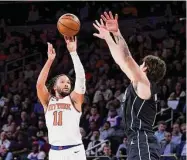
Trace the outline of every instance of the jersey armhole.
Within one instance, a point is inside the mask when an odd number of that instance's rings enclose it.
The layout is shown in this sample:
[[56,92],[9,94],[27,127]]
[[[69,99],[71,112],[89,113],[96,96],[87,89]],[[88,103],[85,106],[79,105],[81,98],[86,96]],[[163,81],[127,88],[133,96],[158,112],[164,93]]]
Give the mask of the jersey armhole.
[[75,106],[75,104],[71,97],[71,95],[69,95],[72,105],[77,112],[80,113],[81,113]]
[[142,101],[144,101],[153,102],[153,101],[157,104],[158,103],[157,94],[152,94],[152,91],[151,93],[151,97],[148,99],[143,99],[138,96],[136,92],[132,83],[131,82],[132,91],[134,95],[135,96],[136,96]]
[[48,106],[50,101],[53,96],[52,97],[51,93],[48,99],[48,104],[47,104],[45,108],[44,106],[44,113],[45,115],[48,109]]
[[132,94],[133,92],[134,96],[138,98],[142,101],[151,101],[152,96],[152,92],[150,98],[148,99],[143,99],[140,97],[138,95],[135,90],[133,83],[132,83],[130,84],[132,89]]

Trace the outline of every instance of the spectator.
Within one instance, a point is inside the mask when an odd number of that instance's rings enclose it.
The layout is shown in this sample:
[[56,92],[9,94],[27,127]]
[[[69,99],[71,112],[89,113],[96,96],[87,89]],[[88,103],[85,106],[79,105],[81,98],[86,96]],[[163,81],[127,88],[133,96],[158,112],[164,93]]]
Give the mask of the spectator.
[[2,128],[2,130],[6,132],[10,131],[10,128],[13,121],[13,116],[11,115],[10,114],[7,118],[7,124],[4,124]]
[[186,132],[186,123],[182,123],[184,124],[181,124],[181,131],[184,135]]
[[109,101],[113,96],[112,91],[111,90],[106,88],[106,85],[102,84],[100,87],[100,89],[96,91],[93,99],[93,103],[96,103],[101,100],[101,96],[103,96],[105,101]]
[[163,85],[161,89],[160,98],[162,100],[166,101],[168,99],[169,95],[169,87],[167,85]]
[[97,122],[92,121],[92,123],[91,121],[89,127],[86,138],[89,139],[90,139],[93,134],[94,131],[97,130],[98,130],[96,123]]
[[35,72],[31,69],[31,65],[27,65],[25,70],[24,73],[24,79],[31,78],[33,77],[34,73]]
[[1,116],[0,119],[1,119],[0,123],[5,124],[8,116],[9,114],[9,110],[7,105],[4,105],[1,112]]
[[43,120],[39,120],[38,122],[38,126],[37,137],[40,138],[46,136],[47,132],[47,129],[45,124]]
[[163,41],[163,47],[166,48],[173,48],[174,47],[174,43],[175,43],[174,39],[173,39],[169,36],[167,36]]
[[21,119],[20,123],[25,122],[23,123],[28,123],[29,122],[29,118],[27,112],[23,111],[21,113]]
[[44,160],[46,156],[45,153],[46,152],[43,152],[39,151],[39,144],[37,142],[33,142],[32,147],[32,151],[28,156],[27,158],[30,160]]
[[158,141],[159,142],[160,142],[164,139],[166,128],[166,123],[164,121],[160,121],[162,122],[159,122],[158,129],[159,130],[155,132],[155,135]]
[[85,6],[81,8],[80,11],[80,18],[82,21],[88,18],[89,14],[89,11],[90,7],[88,2],[85,3],[87,4],[83,5]]
[[38,20],[39,20],[39,12],[37,8],[33,5],[32,4],[30,11],[29,10],[28,21],[30,22],[34,22]]
[[127,155],[127,138],[128,137],[124,136],[123,141],[123,143],[119,145],[116,155],[116,157],[120,160],[121,160],[120,157],[120,156],[124,156]]
[[24,134],[21,132],[19,132],[18,135],[14,141],[11,141],[8,154],[7,155],[6,157],[8,159],[6,160],[13,159],[14,156],[19,157],[26,153],[28,151],[29,145],[26,139]]
[[186,95],[184,91],[183,91],[180,83],[179,82],[176,84],[175,91],[170,94],[169,99],[170,100],[179,100],[180,97],[184,97]]
[[186,150],[187,143],[186,142],[186,134],[183,134],[181,138],[181,142],[178,146],[177,151],[177,155],[180,160],[186,160],[187,156],[185,155],[187,155]]
[[173,124],[172,138],[171,142],[175,144],[176,145],[180,144],[181,140],[182,133],[181,135],[180,131],[180,127],[179,124],[175,123],[177,124]]
[[27,158],[30,160],[37,160],[38,159],[39,147],[39,146],[37,142],[33,142],[32,147],[32,152],[30,153],[29,154]]
[[14,105],[10,106],[10,112],[15,115],[18,115],[21,108],[21,103],[20,105],[21,97],[18,95],[14,95],[13,100],[13,104]]
[[116,109],[114,107],[110,107],[109,114],[109,115],[107,119],[108,122],[109,120],[111,127],[119,127],[120,125],[121,119],[122,118],[118,116],[117,113]]
[[5,158],[10,146],[10,142],[7,138],[7,136],[5,132],[1,132],[1,133],[0,137],[1,135],[0,140],[0,157],[4,157]]
[[98,154],[98,153],[102,151],[103,147],[105,144],[104,143],[97,147],[93,149],[91,148],[103,142],[105,141],[101,139],[99,139],[100,135],[100,132],[98,130],[94,130],[96,131],[93,131],[93,134],[91,138],[91,141],[88,145],[87,151],[88,149],[89,151],[90,152],[86,152],[87,156],[94,156]]
[[[167,156],[173,154],[175,154],[176,153],[177,145],[172,142],[171,141],[171,133],[167,132],[165,132],[165,139],[161,141],[161,154]],[[164,158],[167,159],[169,158]]]
[[100,139],[104,139],[103,140],[110,138],[112,135],[113,137],[114,132],[115,132],[114,128],[111,128],[110,123],[111,122],[106,121],[103,126],[103,127],[100,128]]
[[99,159],[101,160],[108,160],[110,157],[110,160],[116,160],[116,159],[112,153],[110,145],[106,144],[103,148],[103,155],[101,156],[106,156],[101,158]]
[[95,121],[97,125],[98,128],[100,125],[100,116],[98,112],[98,109],[95,107],[97,106],[91,108],[91,114],[89,118],[89,122]]

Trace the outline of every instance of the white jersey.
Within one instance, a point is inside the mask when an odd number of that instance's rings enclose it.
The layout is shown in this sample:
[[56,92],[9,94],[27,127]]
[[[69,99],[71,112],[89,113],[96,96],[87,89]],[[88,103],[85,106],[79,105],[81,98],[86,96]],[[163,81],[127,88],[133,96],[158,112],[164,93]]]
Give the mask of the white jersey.
[[66,97],[59,99],[52,97],[51,98],[49,102],[47,110],[45,114],[47,129],[48,127],[48,135],[50,145],[59,146],[74,145],[83,143],[82,142],[82,140],[80,132],[79,125],[81,114],[81,112],[78,112],[74,107],[70,98],[70,96],[66,96]]

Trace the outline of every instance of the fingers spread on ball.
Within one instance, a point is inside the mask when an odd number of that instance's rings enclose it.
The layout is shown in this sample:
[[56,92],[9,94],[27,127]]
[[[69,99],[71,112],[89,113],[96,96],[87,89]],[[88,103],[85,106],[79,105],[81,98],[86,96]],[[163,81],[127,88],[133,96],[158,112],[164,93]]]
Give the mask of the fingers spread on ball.
[[67,43],[71,42],[70,41],[68,36],[64,36],[64,38],[66,42]]
[[75,41],[73,35],[71,38],[70,36],[70,41],[73,42]]

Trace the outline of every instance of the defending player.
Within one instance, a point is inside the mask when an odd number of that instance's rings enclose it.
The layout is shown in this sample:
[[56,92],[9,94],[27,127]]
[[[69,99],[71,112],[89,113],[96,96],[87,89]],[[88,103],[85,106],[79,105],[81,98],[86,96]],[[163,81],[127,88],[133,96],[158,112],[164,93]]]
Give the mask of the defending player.
[[[121,34],[118,28],[118,17],[116,14],[114,18],[111,12],[107,13],[105,12],[101,17],[100,24],[97,20],[95,25],[93,24],[95,28],[99,31],[99,34],[94,33],[94,37],[95,36],[105,40],[110,50],[112,56],[121,69],[127,76],[130,79],[131,83],[127,88],[125,94],[123,103],[123,107],[125,124],[125,131],[127,135],[129,144],[127,153],[128,155],[128,160],[158,160],[160,157],[159,151],[160,149],[159,145],[153,133],[153,127],[155,120],[157,111],[156,98],[156,92],[153,86],[157,83],[164,77],[166,70],[166,66],[164,61],[157,57],[150,55],[146,56],[143,60],[143,64],[139,66],[138,65],[133,58],[124,39]],[[110,33],[112,33],[115,40],[111,37]],[[103,20],[106,24],[104,25]]]
[[71,57],[73,61],[76,78],[74,90],[71,93],[71,83],[69,78],[65,75],[60,75],[56,77],[52,91],[53,90],[54,95],[50,92],[48,90],[46,86],[46,82],[50,68],[55,58],[56,54],[52,44],[48,43],[48,59],[41,72],[38,78],[37,85],[37,94],[44,108],[45,112],[46,124],[48,129],[48,133],[49,143],[51,144],[51,148],[49,152],[49,160],[66,160],[64,159],[73,160],[78,160],[76,159],[86,160],[85,151],[82,143],[80,131],[79,127],[79,123],[82,110],[81,111],[81,106],[83,102],[86,88],[85,85],[85,72],[78,55],[76,51],[77,49],[77,39],[73,37],[64,37],[67,44],[67,48],[70,53]]

